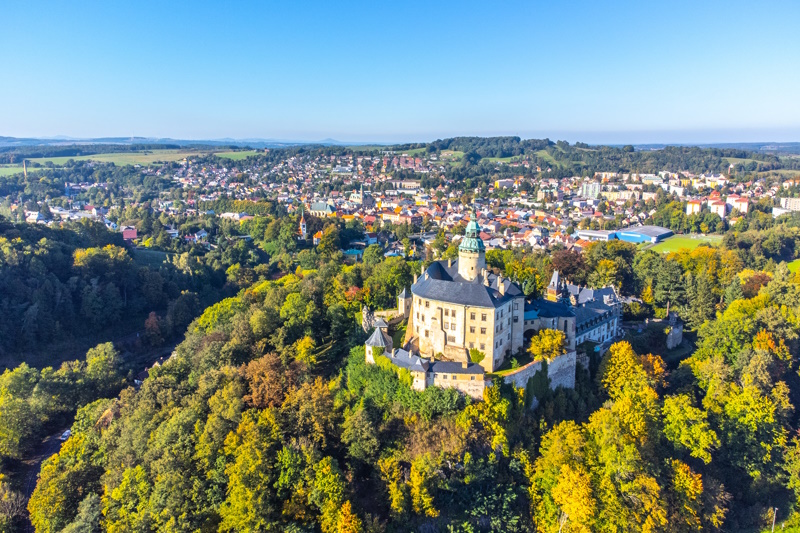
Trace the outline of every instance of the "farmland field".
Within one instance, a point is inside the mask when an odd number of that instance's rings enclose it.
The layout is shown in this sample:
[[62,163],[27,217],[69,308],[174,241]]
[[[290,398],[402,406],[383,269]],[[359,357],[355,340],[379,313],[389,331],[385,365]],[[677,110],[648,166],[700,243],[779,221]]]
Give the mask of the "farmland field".
[[257,150],[248,150],[244,151],[235,151],[217,152],[215,155],[221,158],[225,158],[237,161],[242,160],[250,156],[256,155],[264,152]]
[[41,164],[51,162],[56,165],[62,165],[69,160],[90,160],[102,162],[111,162],[117,165],[122,165],[135,164],[146,165],[158,161],[177,161],[201,152],[184,150],[168,149],[158,150],[135,152],[104,153],[78,156],[40,158],[31,158],[29,161]]
[[676,251],[683,248],[693,249],[704,243],[715,244],[721,241],[722,237],[717,235],[675,235],[664,240],[654,245],[651,249],[657,252],[667,253]]
[[7,176],[23,172],[22,166],[10,165],[0,166],[0,176]]

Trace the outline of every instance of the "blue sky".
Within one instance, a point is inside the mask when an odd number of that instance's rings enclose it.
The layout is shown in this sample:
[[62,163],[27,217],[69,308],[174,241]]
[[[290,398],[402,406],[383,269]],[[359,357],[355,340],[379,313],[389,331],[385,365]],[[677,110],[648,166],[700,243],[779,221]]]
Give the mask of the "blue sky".
[[514,135],[609,143],[648,142],[800,141],[800,1],[542,2],[303,2],[175,2],[153,1],[53,2],[2,0],[1,5],[0,136],[152,136],[193,139],[231,138],[324,139],[385,142],[425,140],[457,135]]

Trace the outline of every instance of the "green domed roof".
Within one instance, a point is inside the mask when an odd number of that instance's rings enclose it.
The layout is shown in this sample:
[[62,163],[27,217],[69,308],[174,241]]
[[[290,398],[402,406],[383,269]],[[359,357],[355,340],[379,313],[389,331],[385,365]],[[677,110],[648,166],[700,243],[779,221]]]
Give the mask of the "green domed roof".
[[467,226],[464,238],[463,237],[459,246],[459,251],[474,252],[478,252],[485,251],[485,247],[483,242],[479,235],[479,229],[477,223],[477,218],[474,214]]

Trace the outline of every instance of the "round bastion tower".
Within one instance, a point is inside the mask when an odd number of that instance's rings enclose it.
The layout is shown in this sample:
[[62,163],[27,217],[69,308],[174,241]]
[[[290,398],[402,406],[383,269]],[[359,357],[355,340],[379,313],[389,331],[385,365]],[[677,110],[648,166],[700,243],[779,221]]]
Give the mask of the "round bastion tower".
[[485,247],[483,242],[479,235],[479,231],[476,213],[473,211],[470,222],[468,223],[465,234],[459,246],[458,273],[462,278],[468,281],[475,281],[486,266],[485,255]]

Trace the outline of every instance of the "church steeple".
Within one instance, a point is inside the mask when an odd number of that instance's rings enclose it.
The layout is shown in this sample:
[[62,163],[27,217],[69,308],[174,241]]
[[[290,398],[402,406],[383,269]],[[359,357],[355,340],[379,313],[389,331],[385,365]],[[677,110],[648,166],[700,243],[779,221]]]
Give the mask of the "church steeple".
[[299,232],[302,240],[306,240],[307,238],[307,228],[306,221],[304,215],[304,210],[302,204],[301,205],[301,217],[299,225]]

